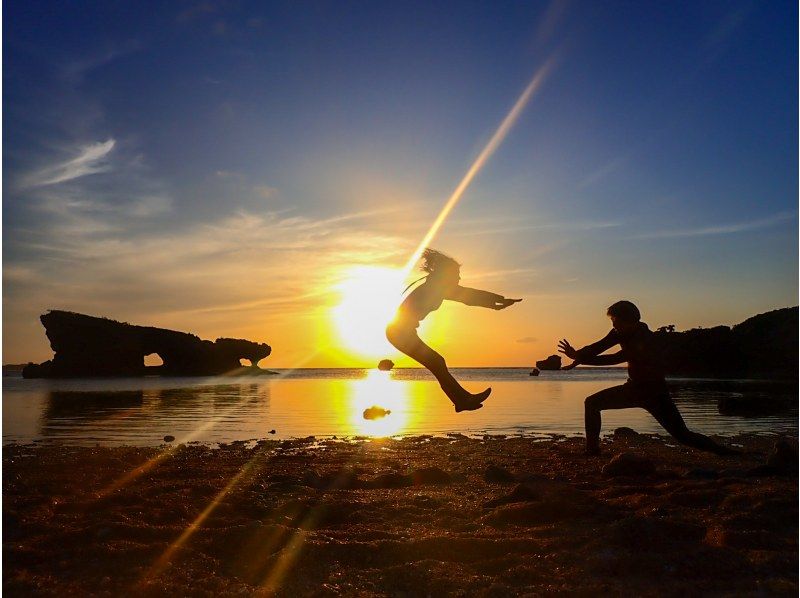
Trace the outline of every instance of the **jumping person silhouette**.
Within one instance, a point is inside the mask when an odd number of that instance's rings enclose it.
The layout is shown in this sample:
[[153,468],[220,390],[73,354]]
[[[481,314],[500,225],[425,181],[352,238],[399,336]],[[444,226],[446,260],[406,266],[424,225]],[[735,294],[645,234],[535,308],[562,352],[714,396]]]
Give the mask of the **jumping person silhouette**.
[[[654,343],[654,336],[646,324],[640,321],[640,312],[632,302],[619,301],[608,308],[607,313],[611,320],[613,328],[604,338],[579,350],[574,349],[565,338],[559,342],[559,351],[575,361],[561,369],[570,369],[579,364],[605,366],[627,362],[629,378],[625,384],[605,389],[586,398],[585,405],[586,454],[595,455],[600,453],[599,437],[601,428],[601,410],[639,407],[647,410],[667,432],[684,445],[719,454],[737,454],[733,450],[718,444],[706,436],[689,430],[669,394],[661,361]],[[618,343],[622,351],[608,355],[599,355]]]
[[396,316],[386,329],[386,337],[394,347],[411,357],[431,371],[438,381],[442,389],[454,405],[456,412],[479,409],[491,392],[491,387],[478,394],[471,394],[458,383],[449,371],[443,357],[423,342],[416,333],[419,323],[431,312],[439,308],[445,299],[461,302],[467,305],[501,310],[523,299],[509,299],[494,293],[460,286],[460,264],[453,259],[435,250],[428,248],[423,252],[421,269],[427,273],[422,284],[411,292],[398,309]]

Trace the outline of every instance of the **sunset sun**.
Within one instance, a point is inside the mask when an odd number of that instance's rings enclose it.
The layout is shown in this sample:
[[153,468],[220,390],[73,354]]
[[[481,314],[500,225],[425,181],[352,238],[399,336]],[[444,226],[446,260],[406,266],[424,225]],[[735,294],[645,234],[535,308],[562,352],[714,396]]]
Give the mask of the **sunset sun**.
[[402,283],[404,279],[404,271],[382,267],[361,266],[348,269],[337,289],[340,295],[340,302],[333,310],[332,315],[339,338],[347,349],[363,357],[375,358],[384,356],[388,352],[393,351],[385,337],[385,328],[394,316],[397,307],[401,301]]

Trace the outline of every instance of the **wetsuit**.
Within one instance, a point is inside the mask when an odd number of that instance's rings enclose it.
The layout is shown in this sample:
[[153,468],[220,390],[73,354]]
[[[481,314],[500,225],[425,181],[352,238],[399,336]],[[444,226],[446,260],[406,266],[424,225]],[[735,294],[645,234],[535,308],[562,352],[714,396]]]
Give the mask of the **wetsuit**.
[[431,312],[439,308],[445,299],[457,301],[472,306],[493,307],[504,298],[496,293],[459,286],[451,287],[447,290],[440,285],[428,280],[410,293],[400,306],[395,318],[386,329],[387,338],[396,348],[414,359],[433,373],[443,390],[454,403],[462,401],[471,395],[451,376],[443,357],[421,340],[417,334],[419,323]]
[[[669,394],[659,353],[655,345],[656,339],[645,323],[640,322],[633,330],[621,333],[614,328],[602,339],[577,351],[577,361],[582,364],[601,366],[627,362],[629,378],[625,384],[606,389],[585,398],[585,423],[587,447],[596,448],[599,444],[599,436],[601,428],[601,411],[607,409],[642,408],[648,411],[666,431],[683,444],[703,450],[724,454],[731,452],[704,435],[689,430]],[[618,343],[622,351],[608,355],[599,355]]]

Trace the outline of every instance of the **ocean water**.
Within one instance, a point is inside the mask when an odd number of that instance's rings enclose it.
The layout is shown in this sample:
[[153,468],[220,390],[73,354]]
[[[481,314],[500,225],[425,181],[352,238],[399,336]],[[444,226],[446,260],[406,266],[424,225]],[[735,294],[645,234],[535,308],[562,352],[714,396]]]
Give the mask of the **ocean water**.
[[[86,445],[159,445],[168,434],[177,441],[218,443],[266,438],[382,436],[459,433],[468,435],[503,434],[540,436],[552,434],[577,435],[583,432],[583,399],[590,394],[625,381],[626,371],[618,368],[580,368],[566,372],[545,372],[533,378],[525,368],[454,368],[454,374],[473,393],[490,386],[494,391],[481,410],[456,414],[429,372],[419,369],[397,369],[390,372],[358,369],[319,369],[279,370],[276,376],[179,378],[153,377],[127,379],[25,380],[19,377],[3,377],[3,442],[51,442]],[[797,385],[742,381],[670,380],[673,396],[689,427],[707,434],[731,435],[745,433],[798,435]],[[646,433],[664,433],[651,416],[640,408],[603,412],[603,433],[624,425]],[[728,398],[750,398],[784,407],[765,417],[723,416],[717,409],[718,400]],[[380,419],[365,419],[363,410],[377,405],[391,412]]]

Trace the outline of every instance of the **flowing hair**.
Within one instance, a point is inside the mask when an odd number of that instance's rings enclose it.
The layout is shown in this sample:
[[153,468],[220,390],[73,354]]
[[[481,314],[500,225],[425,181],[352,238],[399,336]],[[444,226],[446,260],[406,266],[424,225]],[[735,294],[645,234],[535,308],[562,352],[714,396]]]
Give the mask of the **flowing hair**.
[[462,266],[454,259],[439,251],[427,247],[423,252],[421,257],[422,261],[420,269],[427,274],[408,285],[402,294],[404,294],[413,286],[417,283],[425,279],[430,275],[450,269],[458,269]]
[[421,270],[430,274],[440,271],[453,268],[459,269],[462,265],[452,258],[441,252],[427,247],[422,254],[422,261]]

